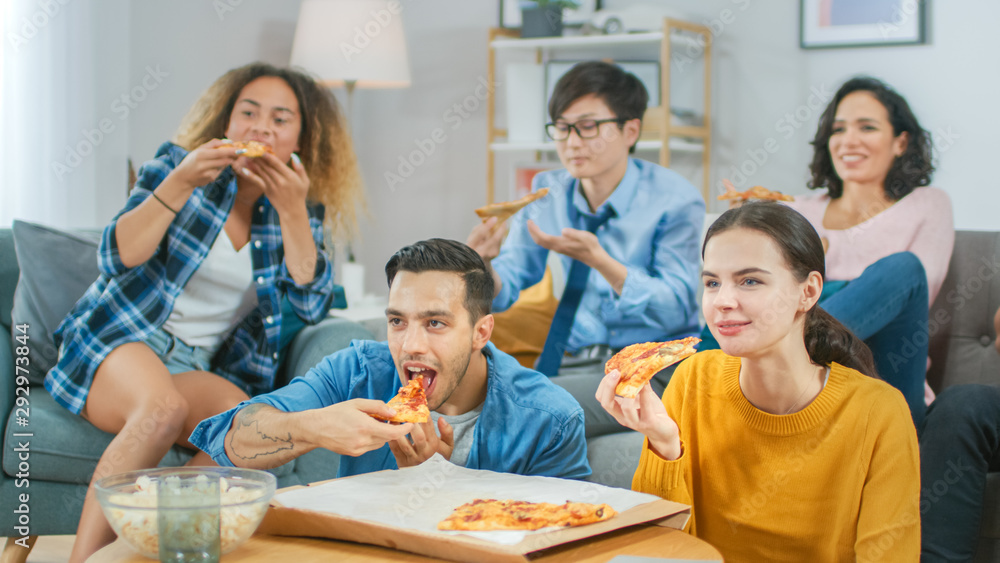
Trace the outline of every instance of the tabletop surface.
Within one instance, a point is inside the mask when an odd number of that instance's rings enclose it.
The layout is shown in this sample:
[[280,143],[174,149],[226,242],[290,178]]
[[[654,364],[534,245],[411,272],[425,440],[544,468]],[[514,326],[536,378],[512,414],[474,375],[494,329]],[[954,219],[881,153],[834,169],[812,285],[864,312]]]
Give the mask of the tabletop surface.
[[[604,563],[619,555],[645,556],[666,559],[723,560],[718,551],[706,542],[678,530],[652,525],[638,525],[555,547],[532,555],[533,563],[558,563],[563,562]],[[315,561],[340,561],[352,563],[383,561],[395,561],[421,563],[443,560],[372,545],[324,539],[265,535],[257,534],[238,549],[222,558],[222,562],[264,562],[293,559],[297,563],[307,563]],[[123,540],[118,540],[92,556],[87,563],[148,563],[150,560],[133,551]]]

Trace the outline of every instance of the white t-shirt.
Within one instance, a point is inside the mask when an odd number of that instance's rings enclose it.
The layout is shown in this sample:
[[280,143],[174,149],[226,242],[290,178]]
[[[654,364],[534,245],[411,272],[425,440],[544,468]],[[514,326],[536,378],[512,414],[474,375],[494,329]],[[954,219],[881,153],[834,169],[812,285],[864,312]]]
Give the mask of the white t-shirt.
[[205,259],[191,277],[176,300],[172,312],[163,327],[166,331],[190,345],[214,350],[231,329],[257,306],[256,284],[253,280],[253,268],[250,251],[251,245],[247,244],[237,252],[226,232],[222,231],[217,237]]

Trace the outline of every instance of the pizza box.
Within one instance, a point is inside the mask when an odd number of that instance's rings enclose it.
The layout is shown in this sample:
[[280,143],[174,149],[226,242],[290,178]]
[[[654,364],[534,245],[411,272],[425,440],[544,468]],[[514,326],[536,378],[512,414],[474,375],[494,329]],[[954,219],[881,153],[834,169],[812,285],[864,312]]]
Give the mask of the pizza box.
[[[645,522],[681,530],[690,517],[690,507],[651,495],[579,481],[507,474],[468,469],[451,464],[438,455],[420,466],[380,472],[286,488],[277,491],[258,533],[291,536],[320,537],[372,544],[454,561],[508,562],[528,561],[530,553]],[[458,506],[475,498],[515,499],[533,502],[564,502],[568,500],[610,504],[619,513],[607,521],[571,528],[556,528],[535,532],[506,531],[465,533],[436,530],[436,524]]]

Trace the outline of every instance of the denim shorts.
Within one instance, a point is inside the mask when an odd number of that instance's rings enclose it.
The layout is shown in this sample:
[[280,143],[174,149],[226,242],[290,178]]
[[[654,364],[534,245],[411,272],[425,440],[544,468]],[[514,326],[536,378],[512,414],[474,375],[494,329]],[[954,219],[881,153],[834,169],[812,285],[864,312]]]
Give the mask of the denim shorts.
[[209,348],[190,346],[178,338],[167,332],[163,328],[159,328],[144,341],[158,356],[171,374],[193,371],[209,371],[211,361],[213,353]]

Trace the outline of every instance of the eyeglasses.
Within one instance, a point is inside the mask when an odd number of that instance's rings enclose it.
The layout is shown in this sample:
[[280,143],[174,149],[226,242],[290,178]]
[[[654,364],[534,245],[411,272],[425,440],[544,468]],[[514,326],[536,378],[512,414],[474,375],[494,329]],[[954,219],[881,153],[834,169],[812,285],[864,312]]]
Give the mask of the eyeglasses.
[[569,136],[571,131],[575,130],[578,136],[582,139],[596,138],[599,134],[600,125],[607,123],[616,123],[620,125],[629,120],[622,118],[610,118],[597,120],[587,119],[578,121],[574,123],[568,123],[559,121],[546,124],[546,132],[549,137],[556,141],[561,141],[566,140]]

